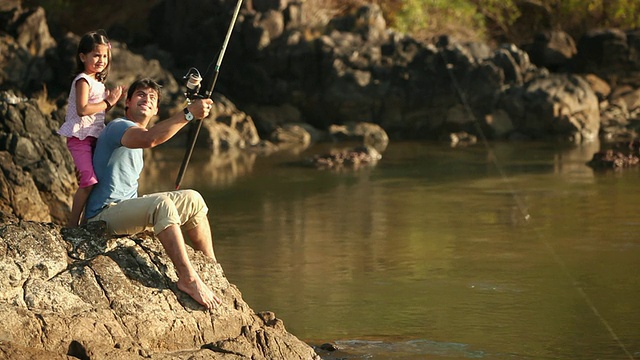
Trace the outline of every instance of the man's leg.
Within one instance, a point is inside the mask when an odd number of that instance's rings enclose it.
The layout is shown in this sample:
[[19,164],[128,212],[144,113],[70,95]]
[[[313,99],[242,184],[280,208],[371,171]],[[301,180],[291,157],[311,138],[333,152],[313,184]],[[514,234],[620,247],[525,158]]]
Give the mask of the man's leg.
[[181,221],[174,203],[166,194],[153,194],[151,195],[123,201],[105,209],[90,221],[104,220],[111,234],[134,234],[143,230],[148,227],[153,226],[157,236],[176,269],[179,279],[177,284],[179,289],[189,295],[205,307],[210,308],[221,302],[203,282],[192,266],[187,254],[184,239],[179,225]]
[[210,309],[221,303],[220,299],[216,297],[212,291],[203,282],[191,264],[186,251],[186,247],[182,233],[178,225],[171,225],[157,235],[165,250],[175,267],[179,278],[177,285],[180,290],[186,293],[199,303]]
[[182,190],[162,193],[173,201],[179,214],[182,227],[185,231],[190,239],[194,249],[201,251],[209,258],[216,260],[213,247],[213,239],[209,221],[207,216],[208,210],[203,198],[197,191],[191,190]]
[[188,236],[192,243],[195,250],[199,250],[203,252],[206,256],[216,261],[216,259],[213,248],[213,240],[211,232],[210,225],[208,220],[205,216],[204,219],[193,228],[186,231]]

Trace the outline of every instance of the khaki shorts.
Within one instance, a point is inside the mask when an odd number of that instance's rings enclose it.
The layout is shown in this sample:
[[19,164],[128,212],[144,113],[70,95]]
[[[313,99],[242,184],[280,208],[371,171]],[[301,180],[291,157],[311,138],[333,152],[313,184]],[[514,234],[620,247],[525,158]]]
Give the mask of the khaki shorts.
[[189,230],[194,228],[206,218],[208,209],[202,197],[196,190],[179,190],[167,192],[150,194],[140,197],[111,204],[94,217],[90,218],[88,222],[101,220],[106,222],[108,231],[114,235],[121,235],[134,234],[151,228],[156,235],[171,225],[178,224],[184,230]]

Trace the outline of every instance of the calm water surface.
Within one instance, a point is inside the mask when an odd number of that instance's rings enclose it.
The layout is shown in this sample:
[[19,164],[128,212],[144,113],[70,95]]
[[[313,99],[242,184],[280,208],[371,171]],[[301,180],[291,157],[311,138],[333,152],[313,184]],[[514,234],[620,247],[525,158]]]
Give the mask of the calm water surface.
[[[640,173],[636,170],[595,172],[585,164],[600,147],[596,144],[581,147],[543,143],[478,145],[461,149],[430,143],[391,143],[375,167],[353,171],[323,171],[291,165],[293,161],[328,150],[319,146],[300,154],[288,153],[265,157],[237,154],[218,156],[195,153],[181,187],[201,190],[209,204],[217,256],[231,282],[237,285],[249,305],[256,311],[273,310],[292,334],[312,345],[332,342],[342,350],[332,353],[320,352],[327,359],[640,359],[640,222],[637,209],[640,205]],[[171,190],[183,154],[158,148],[146,162],[158,165],[143,175],[144,191]]]

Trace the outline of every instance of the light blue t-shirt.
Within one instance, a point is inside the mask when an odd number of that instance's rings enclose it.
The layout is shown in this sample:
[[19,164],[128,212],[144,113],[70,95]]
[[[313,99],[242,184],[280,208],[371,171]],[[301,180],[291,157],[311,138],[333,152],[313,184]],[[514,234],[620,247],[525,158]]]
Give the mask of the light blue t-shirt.
[[103,208],[112,203],[137,197],[138,180],[143,167],[143,149],[131,149],[122,145],[121,140],[125,131],[136,124],[128,119],[120,118],[108,123],[98,138],[93,158],[94,170],[99,182],[93,187],[86,205],[85,213],[87,218],[95,217]]

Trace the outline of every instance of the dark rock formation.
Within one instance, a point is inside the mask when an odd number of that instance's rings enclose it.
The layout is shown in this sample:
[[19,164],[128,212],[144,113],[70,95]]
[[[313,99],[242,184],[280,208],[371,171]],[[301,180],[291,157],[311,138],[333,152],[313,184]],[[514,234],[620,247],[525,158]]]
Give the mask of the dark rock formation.
[[600,151],[594,154],[592,159],[587,163],[590,167],[598,169],[613,169],[630,167],[638,165],[640,163],[640,159],[637,155],[631,154],[626,154],[622,152],[613,150],[613,149],[606,150]]
[[[377,4],[365,4],[351,13],[310,24],[312,4],[295,0],[255,1],[245,2],[227,50],[217,88],[253,121],[260,137],[267,140],[286,123],[305,123],[323,131],[334,125],[359,122],[379,125],[393,138],[440,139],[451,133],[465,132],[477,136],[480,129],[494,128],[496,112],[509,113],[512,128],[504,127],[484,135],[494,138],[523,138],[558,137],[588,140],[594,130],[592,117],[583,121],[589,126],[548,126],[549,118],[540,120],[541,124],[531,124],[532,116],[524,127],[507,109],[495,107],[500,99],[513,95],[512,87],[526,87],[529,81],[545,82],[549,71],[572,72],[574,77],[599,77],[612,87],[627,86],[634,90],[640,87],[637,32],[614,29],[593,30],[577,42],[562,31],[540,32],[532,44],[521,45],[505,44],[494,50],[481,43],[460,43],[445,35],[433,43],[421,42],[388,28]],[[225,2],[164,0],[151,4],[126,7],[148,16],[141,20],[110,4],[89,0],[90,7],[109,11],[109,16],[102,17],[116,41],[112,82],[121,83],[141,74],[157,77],[166,85],[168,112],[179,107],[182,100],[177,80],[190,66],[208,70],[226,33],[235,2]],[[58,96],[67,90],[61,74],[67,75],[70,56],[73,51],[63,26],[72,27],[52,15],[46,20],[55,25],[55,42],[49,41],[41,10],[17,7],[1,16],[8,38],[0,46],[12,50],[0,52],[0,68],[4,69],[4,87],[14,84],[29,97],[45,83],[50,95]],[[615,133],[628,130],[620,117],[630,120],[637,116],[636,105],[619,96],[599,99],[600,112],[607,115],[606,136],[616,138]],[[65,10],[51,9],[58,17],[68,11],[89,23],[94,14],[82,14],[82,7],[74,5]],[[543,104],[538,97],[535,104],[550,109],[564,107],[559,98],[547,97]],[[554,80],[547,92],[562,91],[563,83]],[[229,144],[256,144],[255,139],[239,141],[230,138]],[[552,123],[564,123],[563,115],[558,112]],[[224,143],[214,139],[206,139],[202,144]],[[572,103],[581,103],[585,98],[579,98]],[[211,70],[204,79],[210,80]],[[617,114],[612,124],[611,114]]]
[[572,61],[577,53],[577,47],[573,38],[563,31],[545,31],[537,34],[534,39],[533,43],[523,47],[531,57],[531,61],[537,66],[546,68],[552,71],[569,70]]
[[[448,133],[462,132],[477,133],[476,119],[481,122],[495,111],[496,99],[513,86],[524,86],[528,81],[547,76],[548,70],[536,67],[530,60],[527,53],[510,44],[491,51],[485,44],[463,44],[445,36],[435,44],[423,43],[388,29],[376,4],[366,4],[352,14],[329,20],[323,31],[314,31],[289,14],[305,14],[307,3],[285,0],[272,3],[255,1],[243,11],[235,32],[220,86],[221,90],[257,121],[261,121],[263,110],[272,114],[275,109],[281,109],[280,118],[290,118],[292,108],[298,111],[296,122],[302,121],[320,129],[355,121],[380,125],[394,138],[437,139]],[[211,13],[229,14],[230,3],[215,9],[212,4],[199,1],[188,7],[175,0],[167,0],[160,3],[152,23],[162,47],[175,56],[177,68],[203,67],[210,62],[210,48],[221,42],[226,24],[222,19],[203,21]],[[566,67],[577,54],[576,47],[571,38],[561,31],[541,35],[533,50],[537,61],[553,70]],[[561,137],[590,140],[582,126],[570,128],[541,125],[518,127],[520,122],[515,121],[513,131],[523,133],[532,128],[544,128],[547,132],[542,137]],[[544,108],[560,107],[559,100],[549,96]],[[268,125],[261,136],[268,138],[276,129]],[[512,132],[489,133],[495,137],[510,137]],[[529,138],[540,138],[540,133],[524,134]],[[182,14],[179,21],[171,21],[177,12]],[[553,121],[561,124],[563,114]],[[186,47],[193,44],[204,44],[198,47]],[[559,91],[564,84],[555,83]],[[262,129],[264,125],[257,123],[257,128]],[[462,96],[468,104],[461,103]]]
[[622,141],[612,144],[610,148],[599,151],[595,153],[587,165],[595,169],[619,169],[631,167],[635,167],[640,164],[640,140],[635,139],[628,141]]
[[382,157],[378,151],[371,147],[367,146],[360,146],[353,148],[333,151],[327,154],[315,155],[302,161],[305,165],[314,167],[320,169],[343,170],[343,169],[356,170],[365,167],[371,167],[376,165],[376,164]]
[[77,186],[72,159],[62,137],[54,133],[59,125],[58,112],[47,116],[42,112],[39,103],[35,100],[24,101],[9,92],[0,92],[0,169],[0,210],[5,214],[15,215],[20,218],[38,221],[65,223],[70,209],[71,195]]
[[[563,111],[548,112],[539,120],[532,116],[525,122],[501,104],[518,92],[525,93],[530,82],[545,83],[547,93],[561,92],[566,83],[546,80],[550,71],[579,71],[593,78],[593,73],[613,86],[619,86],[621,73],[632,79],[640,68],[633,54],[637,53],[636,33],[610,29],[588,33],[577,45],[567,34],[560,31],[540,33],[533,44],[522,46],[528,53],[509,43],[492,50],[485,44],[464,44],[444,35],[433,44],[421,42],[387,28],[377,4],[367,4],[339,18],[328,19],[322,24],[308,24],[309,3],[290,0],[248,2],[243,7],[226,54],[216,90],[239,106],[235,113],[254,125],[259,137],[267,141],[284,132],[280,128],[289,123],[304,123],[323,131],[334,125],[358,122],[379,125],[393,138],[440,139],[452,133],[464,132],[477,136],[479,130],[495,128],[496,120],[509,116],[508,125],[483,134],[493,138],[537,138],[558,137],[585,141],[600,133],[599,114],[588,111],[588,118],[568,122],[574,126],[548,126],[567,122]],[[126,83],[141,73],[158,78],[165,84],[167,112],[175,110],[183,100],[176,79],[190,67],[208,69],[226,33],[234,4],[196,0],[186,3],[174,0],[163,0],[156,4],[142,23],[149,24],[149,35],[135,36],[132,18],[129,30],[109,16],[116,39],[131,40],[136,52],[115,40],[112,83]],[[74,51],[66,35],[56,37],[57,46],[43,35],[46,25],[26,26],[43,18],[39,11],[18,9],[8,13],[6,27],[13,38],[22,39],[38,34],[31,43],[17,40],[14,49],[25,49],[19,63],[28,63],[37,76],[7,77],[21,89],[38,88],[32,81],[36,78],[43,79],[50,94],[55,94],[69,61],[69,51]],[[580,92],[564,92],[562,99],[551,96],[537,98],[528,108],[558,109],[564,107],[563,100],[576,96],[571,102],[579,107],[592,106]],[[222,132],[231,134],[228,140],[218,141],[215,135],[198,143],[206,146],[264,146],[250,130],[248,138],[232,134],[223,127]],[[599,99],[599,112],[609,114],[616,111],[629,97]],[[625,131],[625,123],[607,124],[606,132]],[[631,119],[637,111],[626,103],[626,109],[616,113]],[[29,49],[45,49],[45,63],[36,54],[42,51]],[[638,88],[637,82],[624,80],[632,90]],[[204,72],[205,84],[212,74]],[[15,56],[4,61],[13,65]],[[574,72],[573,80],[583,76]]]

